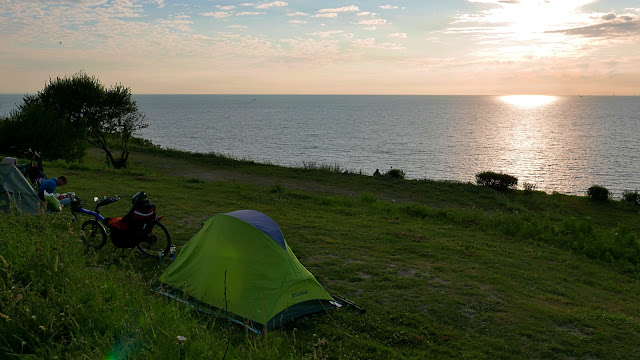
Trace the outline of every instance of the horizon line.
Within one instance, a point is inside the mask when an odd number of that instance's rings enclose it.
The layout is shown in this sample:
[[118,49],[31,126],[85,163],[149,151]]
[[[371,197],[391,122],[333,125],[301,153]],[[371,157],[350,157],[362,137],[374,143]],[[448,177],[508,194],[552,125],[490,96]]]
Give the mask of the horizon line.
[[[555,94],[533,93],[515,93],[493,94],[383,94],[374,94],[330,93],[143,93],[145,92],[137,93],[132,92],[132,95],[180,95],[199,96],[219,95],[228,96],[232,95],[237,96],[547,96],[576,97],[638,97],[640,94]],[[0,95],[28,95],[35,94],[38,92],[32,93],[16,93],[8,92],[6,93],[0,92]]]

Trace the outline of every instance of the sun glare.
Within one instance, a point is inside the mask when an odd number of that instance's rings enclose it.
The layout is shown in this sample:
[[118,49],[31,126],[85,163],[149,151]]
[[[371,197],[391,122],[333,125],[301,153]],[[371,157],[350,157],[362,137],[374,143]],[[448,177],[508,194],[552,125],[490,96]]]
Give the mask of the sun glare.
[[499,99],[508,104],[520,107],[525,107],[529,108],[542,106],[547,105],[554,102],[557,98],[555,96],[539,95],[509,95],[507,96],[501,96]]

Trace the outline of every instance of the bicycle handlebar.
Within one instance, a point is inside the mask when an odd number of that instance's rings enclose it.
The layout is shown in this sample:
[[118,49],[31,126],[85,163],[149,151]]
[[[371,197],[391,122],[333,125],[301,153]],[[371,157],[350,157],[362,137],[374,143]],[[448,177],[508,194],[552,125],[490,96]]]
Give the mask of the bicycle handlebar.
[[[98,208],[118,201],[120,200],[119,195],[114,195],[116,196],[108,198],[105,196],[103,200],[99,202],[97,197],[94,198],[96,205],[94,209],[97,213]],[[74,194],[76,193],[71,193],[71,211],[74,212],[82,207],[82,199]]]
[[119,201],[120,199],[116,194],[114,197],[106,198],[106,197],[101,201],[96,204],[96,209],[102,206],[103,206]]

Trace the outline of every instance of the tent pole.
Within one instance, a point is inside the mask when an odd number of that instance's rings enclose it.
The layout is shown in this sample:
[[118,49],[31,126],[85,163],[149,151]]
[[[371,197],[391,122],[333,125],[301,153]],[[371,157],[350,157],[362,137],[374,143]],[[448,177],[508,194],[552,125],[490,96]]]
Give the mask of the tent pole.
[[361,315],[362,314],[366,313],[366,309],[362,307],[359,306],[352,301],[343,296],[332,291],[328,291],[330,295],[334,297],[337,300],[341,301],[350,306],[351,306],[360,311]]

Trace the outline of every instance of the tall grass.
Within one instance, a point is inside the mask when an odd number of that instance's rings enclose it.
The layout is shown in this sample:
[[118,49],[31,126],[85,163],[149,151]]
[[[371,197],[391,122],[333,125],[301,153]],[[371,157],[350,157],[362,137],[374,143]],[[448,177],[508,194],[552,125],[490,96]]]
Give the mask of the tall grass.
[[[134,252],[92,252],[82,245],[67,215],[59,213],[36,217],[13,215],[4,216],[0,225],[0,306],[0,359],[21,358],[31,355],[44,359],[61,358],[120,359],[221,358],[229,342],[228,332],[222,331],[227,323],[207,315],[200,315],[187,306],[154,293],[155,280],[162,264],[145,258]],[[229,358],[246,357],[265,358],[264,354],[291,353],[292,349],[287,340],[263,338],[236,330],[231,336],[244,338],[240,346],[230,346]],[[187,338],[182,342],[177,336]]]

